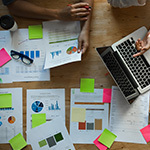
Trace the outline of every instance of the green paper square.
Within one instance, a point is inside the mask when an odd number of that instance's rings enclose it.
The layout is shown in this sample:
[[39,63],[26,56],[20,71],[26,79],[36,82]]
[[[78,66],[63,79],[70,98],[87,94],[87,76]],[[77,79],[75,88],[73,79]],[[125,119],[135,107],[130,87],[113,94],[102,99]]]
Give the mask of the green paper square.
[[43,140],[39,142],[39,146],[42,147],[46,145],[47,145],[46,140]]
[[83,78],[81,78],[80,87],[80,92],[83,92],[94,93],[94,85],[95,79]]
[[29,26],[28,29],[29,35],[29,39],[39,39],[43,38],[43,34],[42,25],[32,25],[34,26]]
[[0,94],[0,108],[8,108],[12,107],[12,94],[11,93],[7,93],[5,94]]
[[9,142],[11,145],[13,149],[14,150],[19,150],[25,147],[27,144],[21,133],[20,133],[14,137],[10,140],[9,141]]
[[61,133],[57,133],[59,134],[54,135],[56,142],[58,142],[64,139],[63,138],[63,137]]
[[40,114],[32,114],[32,128],[34,128],[44,123],[46,123],[46,114],[44,113]]
[[109,148],[110,148],[113,143],[115,140],[117,136],[105,128],[100,137],[98,140],[98,141]]

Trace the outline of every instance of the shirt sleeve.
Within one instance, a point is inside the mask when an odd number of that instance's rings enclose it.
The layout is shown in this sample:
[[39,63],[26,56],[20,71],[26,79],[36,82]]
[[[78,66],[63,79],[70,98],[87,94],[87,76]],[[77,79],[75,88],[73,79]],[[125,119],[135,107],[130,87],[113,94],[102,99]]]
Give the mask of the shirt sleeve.
[[124,8],[134,6],[144,6],[146,2],[146,0],[140,0],[143,2],[140,4],[139,5],[138,0],[108,0],[108,4],[109,2],[111,6],[112,5],[114,7]]
[[2,0],[3,4],[7,6],[8,5],[15,1],[16,0]]

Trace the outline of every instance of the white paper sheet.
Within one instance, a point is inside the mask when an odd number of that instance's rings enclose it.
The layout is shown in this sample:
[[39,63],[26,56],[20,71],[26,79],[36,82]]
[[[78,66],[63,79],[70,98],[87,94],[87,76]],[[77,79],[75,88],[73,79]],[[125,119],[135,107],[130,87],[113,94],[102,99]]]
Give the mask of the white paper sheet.
[[[75,150],[75,149],[69,136],[65,126],[62,118],[58,117],[49,122],[47,122],[39,126],[28,131],[29,138],[31,145],[33,149],[34,150]],[[38,143],[41,141],[45,140],[45,144],[44,146]],[[59,134],[60,136],[61,134],[61,138],[59,138],[59,139],[55,136]]]
[[19,133],[23,134],[23,129],[22,108],[22,88],[8,88],[4,89],[0,89],[0,94],[5,93],[11,93],[12,95],[12,108],[0,108],[0,143],[9,143],[8,141]]
[[149,106],[149,92],[146,93],[139,96],[132,104],[128,104],[127,102],[122,95],[120,91],[117,87],[112,87],[112,98],[111,102],[110,121],[110,131],[117,135],[116,141],[126,142],[146,144],[146,142],[143,137],[140,131],[140,129],[148,125]]
[[[46,113],[46,120],[49,121],[52,119],[53,119],[60,116],[63,118],[64,124],[65,126],[65,89],[34,89],[32,90],[27,90],[27,131],[29,131],[32,127],[32,114],[45,113]],[[27,140],[29,144],[28,138],[29,140],[29,136],[27,133]]]
[[[0,83],[11,83],[12,81],[12,62],[10,59],[10,61],[6,63],[6,64],[1,67],[0,68]],[[9,53],[8,49],[9,50],[10,50],[11,44],[11,35],[9,31],[0,31],[0,51],[2,48],[6,48],[4,49]]]
[[12,74],[13,81],[17,82],[18,81],[49,81],[50,79],[50,74],[49,70],[44,70],[45,54],[45,48],[43,44],[44,39],[29,40],[28,37],[28,29],[18,29],[17,31],[12,34],[12,41],[11,45],[12,49],[27,55],[28,56],[34,60],[32,65],[26,65],[19,60],[18,61],[14,60],[12,60],[13,62],[13,76]]
[[[109,104],[103,103],[102,104],[103,93],[103,89],[96,89],[95,88],[94,93],[84,93],[80,92],[80,89],[71,89],[71,98],[70,121],[70,135],[73,141],[73,143],[83,143],[92,144],[96,137],[100,135],[105,128],[108,128],[108,118],[109,108]],[[73,107],[78,108],[85,108],[86,110],[86,122],[84,128],[79,125],[81,123],[77,122],[71,122],[72,111],[71,111]]]
[[45,42],[46,50],[46,59],[44,69],[51,68],[65,64],[77,61],[81,61],[81,53],[77,53],[78,43],[78,38],[80,31],[80,23],[76,21],[77,22],[58,21],[49,21],[47,22],[43,22],[43,37]]

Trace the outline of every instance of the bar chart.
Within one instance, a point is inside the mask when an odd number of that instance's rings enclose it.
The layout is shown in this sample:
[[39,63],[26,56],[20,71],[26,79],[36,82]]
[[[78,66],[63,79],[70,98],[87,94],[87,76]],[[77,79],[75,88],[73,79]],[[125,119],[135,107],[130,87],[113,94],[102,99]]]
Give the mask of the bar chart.
[[32,50],[30,51],[20,51],[20,53],[25,55],[31,58],[32,59],[36,58],[40,58],[40,51],[38,50],[34,50],[36,51]]

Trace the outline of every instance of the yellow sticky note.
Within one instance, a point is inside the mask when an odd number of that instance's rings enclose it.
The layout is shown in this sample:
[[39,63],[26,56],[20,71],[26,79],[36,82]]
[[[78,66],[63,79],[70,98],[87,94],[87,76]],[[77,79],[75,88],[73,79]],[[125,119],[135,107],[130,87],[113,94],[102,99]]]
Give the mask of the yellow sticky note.
[[85,108],[72,108],[72,112],[71,119],[72,122],[85,122],[86,110]]
[[11,93],[7,93],[5,94],[0,94],[0,108],[8,108],[12,107],[12,94]]
[[28,29],[29,35],[29,39],[39,39],[43,38],[43,34],[42,25],[31,25],[33,26],[29,26]]
[[32,114],[32,128],[36,127],[44,123],[46,123],[46,114],[44,113],[40,114]]
[[20,150],[26,146],[27,144],[23,137],[21,133],[20,133],[14,137],[10,140],[9,141],[9,142],[11,145],[13,149],[14,150]]

